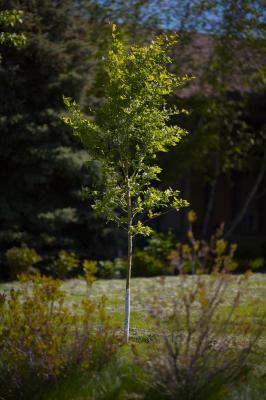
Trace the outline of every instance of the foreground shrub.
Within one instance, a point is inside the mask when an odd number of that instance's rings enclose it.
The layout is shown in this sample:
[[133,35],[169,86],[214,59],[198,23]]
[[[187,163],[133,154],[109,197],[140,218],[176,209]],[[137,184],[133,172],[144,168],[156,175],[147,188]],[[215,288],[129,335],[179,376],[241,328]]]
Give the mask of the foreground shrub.
[[137,360],[147,373],[149,377],[147,384],[150,388],[151,398],[176,399],[196,400],[223,399],[228,393],[231,386],[246,375],[251,367],[251,357],[258,345],[263,328],[256,323],[255,316],[255,306],[253,310],[254,319],[247,317],[241,313],[241,289],[244,278],[240,278],[232,296],[229,289],[230,275],[223,272],[209,276],[195,276],[193,286],[188,285],[187,276],[181,276],[179,286],[172,306],[169,310],[169,303],[163,302],[155,297],[151,307],[151,314],[157,323],[158,340],[154,341],[150,351],[146,357],[136,352]]
[[37,276],[33,278],[22,276],[20,280],[22,284],[20,289],[11,291],[7,296],[1,295],[0,308],[0,397],[5,399],[12,398],[20,393],[21,399],[32,386],[34,382],[41,382],[55,380],[71,370],[91,370],[99,367],[115,353],[120,341],[110,327],[105,307],[106,299],[102,298],[98,304],[94,303],[88,298],[84,299],[80,304],[67,304],[65,293],[61,289],[61,282],[52,278]]
[[30,273],[34,272],[34,267],[37,263],[41,261],[41,256],[33,249],[26,247],[14,247],[6,251],[6,259],[9,269],[11,279],[16,279],[18,274],[25,273]]
[[[132,360],[129,354],[124,355],[122,351],[118,355],[113,357],[109,362],[104,364],[102,368],[89,376],[85,370],[77,373],[74,371],[66,376],[54,385],[50,385],[49,389],[44,390],[43,393],[38,393],[37,397],[31,398],[30,400],[113,400],[139,400],[144,399],[143,394],[145,389],[142,371]],[[155,400],[151,398],[148,400]]]

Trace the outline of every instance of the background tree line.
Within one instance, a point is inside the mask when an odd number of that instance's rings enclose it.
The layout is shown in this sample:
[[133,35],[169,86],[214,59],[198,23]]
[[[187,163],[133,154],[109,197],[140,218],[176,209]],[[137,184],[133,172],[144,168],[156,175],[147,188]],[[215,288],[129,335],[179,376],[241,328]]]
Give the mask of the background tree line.
[[[79,143],[72,138],[70,131],[57,116],[64,110],[62,94],[77,99],[84,109],[97,106],[101,100],[105,80],[101,59],[105,55],[110,42],[111,23],[118,23],[127,42],[144,42],[149,40],[159,31],[166,29],[179,31],[179,44],[174,51],[175,65],[170,66],[180,74],[184,72],[196,76],[194,80],[168,101],[190,110],[190,115],[177,120],[191,133],[171,154],[161,158],[165,173],[164,182],[182,188],[182,197],[187,199],[199,214],[198,230],[204,236],[208,236],[217,222],[225,219],[227,236],[235,236],[246,245],[242,227],[250,209],[258,216],[257,227],[245,230],[248,243],[252,249],[252,236],[257,251],[263,252],[266,231],[265,194],[264,190],[266,161],[265,150],[265,52],[266,46],[265,23],[266,10],[263,0],[196,0],[192,1],[122,0],[67,0],[63,1],[49,0],[0,0],[0,10],[19,10],[23,12],[23,23],[10,26],[0,19],[2,33],[25,34],[26,42],[20,49],[11,47],[1,41],[0,89],[0,242],[1,252],[15,245],[27,244],[48,253],[60,248],[74,249],[93,258],[116,256],[119,249],[123,252],[125,240],[114,227],[107,225],[90,211],[81,189],[101,180],[101,170],[96,162],[91,162]],[[167,219],[157,223],[160,229],[171,227],[181,235],[186,231],[184,214],[177,217],[169,217],[175,223],[169,224]],[[244,184],[243,195],[238,195],[239,187]]]

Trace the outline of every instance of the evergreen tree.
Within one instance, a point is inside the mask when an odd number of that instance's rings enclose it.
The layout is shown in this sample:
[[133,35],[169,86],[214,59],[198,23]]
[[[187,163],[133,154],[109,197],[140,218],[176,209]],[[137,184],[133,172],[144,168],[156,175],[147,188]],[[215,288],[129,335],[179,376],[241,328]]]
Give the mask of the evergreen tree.
[[58,119],[58,114],[62,108],[62,94],[79,98],[90,76],[89,66],[92,49],[87,32],[86,22],[73,0],[55,1],[51,0],[19,1],[1,0],[0,9],[13,9],[15,6],[24,13],[21,29],[27,37],[26,45],[19,51],[7,47],[3,48],[3,60],[0,70],[0,183],[1,187],[0,200],[0,242],[2,248],[23,243],[50,248],[64,246],[88,247],[97,252],[98,241],[95,229],[101,222],[95,220],[92,214],[84,213],[85,204],[81,200],[81,187],[93,179],[97,179],[98,170],[96,163],[89,169],[83,166],[88,160],[88,155],[72,138],[67,127]]
[[[23,13],[21,11],[17,10],[0,10],[0,27],[1,25],[5,31],[8,27],[14,27],[17,23],[21,23],[22,21],[22,17]],[[4,31],[0,31],[0,45],[9,45],[17,47],[19,47],[25,44],[25,39],[26,41],[25,35],[22,33],[10,32]]]

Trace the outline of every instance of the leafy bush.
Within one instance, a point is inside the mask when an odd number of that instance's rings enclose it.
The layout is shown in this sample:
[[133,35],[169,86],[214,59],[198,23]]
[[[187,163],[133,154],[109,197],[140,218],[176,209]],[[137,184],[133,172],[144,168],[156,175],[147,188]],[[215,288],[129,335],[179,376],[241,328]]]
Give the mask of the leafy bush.
[[240,260],[239,263],[242,264],[245,269],[248,268],[248,269],[257,270],[264,267],[266,265],[266,261],[264,258],[260,257],[257,258],[249,259]]
[[176,239],[175,235],[170,231],[167,233],[160,233],[154,232],[149,240],[147,245],[144,249],[150,254],[167,264],[169,252],[175,247]]
[[169,254],[175,245],[175,236],[170,232],[166,233],[153,233],[152,237],[148,240],[147,244],[144,248],[144,250],[137,250],[133,256],[133,268],[132,270],[133,276],[142,276],[149,277],[153,276],[171,274],[171,267],[169,264]]
[[73,270],[79,266],[79,261],[76,255],[72,252],[68,252],[64,250],[60,250],[58,253],[57,258],[54,260],[53,265],[53,269],[56,276],[62,279],[66,278]]
[[160,275],[165,275],[166,271],[165,264],[159,259],[147,251],[143,250],[136,250],[133,256],[133,264],[132,275],[135,276],[141,277],[142,276],[148,277]]
[[169,309],[169,296],[165,303],[154,297],[151,307],[151,316],[155,319],[157,326],[158,340],[154,342],[150,352],[144,356],[135,350],[138,363],[144,368],[148,375],[147,384],[150,388],[150,398],[157,398],[156,394],[161,393],[160,399],[178,399],[195,400],[224,399],[233,383],[238,382],[238,378],[243,378],[250,368],[250,357],[258,345],[259,338],[264,328],[240,313],[241,287],[245,277],[239,278],[238,285],[231,300],[228,291],[230,276],[225,273],[215,274],[207,277],[196,276],[193,286],[188,286],[185,275],[180,277],[180,283],[173,301],[173,308]]
[[103,260],[98,262],[98,274],[99,278],[105,279],[109,279],[114,278],[114,275],[113,262],[109,260]]
[[141,370],[133,361],[130,357],[121,356],[121,354],[116,354],[109,362],[105,363],[101,369],[90,375],[87,371],[72,371],[54,383],[52,381],[49,386],[43,387],[35,392],[35,396],[31,397],[30,400],[106,400],[139,400],[144,399],[142,395],[145,389],[141,380],[143,374]]
[[[187,243],[176,243],[176,236],[170,232],[166,233],[154,233],[147,243],[143,250],[137,249],[133,255],[133,262],[132,275],[136,277],[149,277],[166,275],[170,275],[178,272],[193,273],[202,272],[209,273],[213,271],[217,271],[226,270],[230,271],[235,269],[238,265],[234,257],[238,246],[229,243],[223,239],[224,226],[222,224],[212,236],[209,241],[195,239],[193,231],[193,224],[197,218],[195,211],[190,211],[188,214],[189,229],[187,233]],[[109,260],[99,261],[97,265],[97,276],[102,279],[125,278],[127,267],[127,260],[122,258],[117,258],[113,261]],[[263,259],[258,259],[254,265],[260,267]]]
[[175,249],[170,252],[169,257],[170,262],[175,272],[195,273],[199,271],[207,273],[224,270],[231,271],[235,269],[238,265],[234,258],[237,248],[237,244],[230,244],[223,239],[224,227],[223,223],[217,230],[214,235],[212,235],[209,241],[195,239],[193,229],[193,224],[197,218],[195,211],[188,211],[188,218],[189,228],[187,233],[188,243],[178,243]]
[[113,261],[108,260],[100,261],[98,263],[98,270],[97,274],[99,278],[104,279],[125,278],[126,274],[127,266],[127,261],[121,258],[117,258]]
[[[101,367],[117,350],[119,343],[119,339],[115,333],[110,327],[109,318],[106,312],[106,299],[102,298],[97,305],[88,298],[84,299],[79,305],[67,303],[65,294],[60,288],[61,282],[50,277],[44,277],[38,276],[31,278],[24,275],[20,277],[21,289],[11,291],[7,296],[1,295],[0,302],[0,397],[5,399],[12,398],[22,398],[24,392],[25,398],[30,398],[26,393],[33,386],[34,382],[42,382],[54,380],[71,370],[90,370]],[[15,397],[19,392],[21,397]],[[94,323],[97,317],[97,324]]]
[[127,260],[123,258],[117,258],[113,260],[114,266],[115,275],[116,279],[117,277],[121,278],[125,278],[127,273]]
[[34,267],[37,263],[41,261],[41,256],[33,249],[26,247],[14,247],[6,251],[6,260],[9,268],[10,276],[13,280],[17,278],[18,274],[25,273],[34,272]]
[[191,210],[187,215],[189,227],[187,234],[187,243],[176,243],[176,237],[170,232],[166,233],[156,233],[149,239],[146,247],[142,250],[137,250],[133,258],[133,267],[132,272],[134,276],[147,276],[166,275],[183,272],[188,273],[195,273],[199,271],[207,273],[217,270],[224,270],[222,269],[232,270],[237,267],[237,263],[234,258],[237,248],[236,244],[230,244],[223,239],[224,226],[222,224],[212,236],[209,241],[195,239],[193,229],[193,225],[197,218],[196,213]]
[[96,261],[84,260],[83,262],[83,266],[84,278],[88,286],[91,286],[94,282],[96,279],[95,274],[96,276],[97,270],[97,265]]

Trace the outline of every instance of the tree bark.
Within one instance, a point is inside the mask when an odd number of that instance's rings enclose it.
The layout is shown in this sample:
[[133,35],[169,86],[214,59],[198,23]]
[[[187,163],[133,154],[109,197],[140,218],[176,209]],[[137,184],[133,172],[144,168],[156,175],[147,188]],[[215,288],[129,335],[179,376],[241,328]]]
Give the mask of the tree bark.
[[266,167],[266,150],[264,153],[263,159],[260,170],[258,174],[255,182],[242,208],[236,216],[228,230],[225,234],[225,238],[227,238],[232,234],[243,219],[250,205],[256,194],[263,179],[265,173]]
[[132,261],[133,239],[131,231],[132,221],[131,199],[130,187],[128,187],[128,197],[127,201],[128,211],[128,265],[126,281],[125,305],[125,312],[124,333],[124,339],[125,343],[129,343],[130,318],[130,303],[131,299],[130,292],[130,283],[131,275]]
[[130,303],[131,299],[130,292],[130,280],[131,276],[132,258],[132,235],[128,233],[128,267],[126,281],[125,305],[125,313],[124,334],[124,339],[125,343],[128,343],[129,341],[130,319]]

